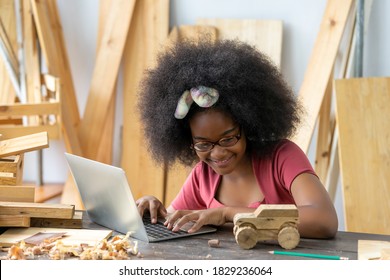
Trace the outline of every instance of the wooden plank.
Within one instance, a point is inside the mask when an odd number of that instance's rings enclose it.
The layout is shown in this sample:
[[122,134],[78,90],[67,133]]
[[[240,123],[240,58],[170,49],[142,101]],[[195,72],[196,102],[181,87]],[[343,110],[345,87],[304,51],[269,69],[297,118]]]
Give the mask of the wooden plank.
[[[201,25],[202,26],[192,25],[183,25],[181,26],[175,26],[170,33],[167,41],[165,45],[169,46],[179,41],[188,40],[198,41],[205,36],[209,39],[213,41],[217,40],[218,32],[217,28],[213,26]],[[183,166],[182,164],[177,163],[172,166],[168,168],[165,168],[166,173],[165,174],[166,180],[165,178],[164,196],[163,203],[168,207],[179,192],[185,181],[192,169],[192,167]]]
[[[97,153],[96,160],[108,164],[112,164],[113,156],[113,145],[114,135],[115,121],[116,93],[116,84],[111,94],[111,98],[109,102],[103,132],[101,135],[101,139],[99,147]],[[102,38],[104,34],[104,27],[108,18],[109,8],[113,3],[113,0],[100,0],[99,5],[99,22],[97,44],[98,47],[96,53],[99,53],[99,49]]]
[[302,85],[299,92],[299,97],[306,111],[305,120],[304,125],[298,128],[296,135],[292,139],[306,154],[308,151],[319,113],[326,89],[327,85],[332,73],[335,60],[338,53],[339,46],[347,21],[352,6],[354,2],[353,0],[337,1],[339,0],[329,0],[327,4],[316,41],[307,67]]
[[39,132],[41,133],[32,134],[15,138],[0,141],[0,157],[4,157],[14,155],[31,151],[45,148],[49,147],[48,135],[47,132]]
[[71,219],[67,219],[45,218],[31,218],[30,222],[30,226],[33,227],[40,227],[59,228],[77,228],[81,229],[83,224],[82,223],[82,218],[83,212],[81,211],[75,211],[74,215]]
[[83,119],[80,126],[79,133],[83,148],[84,156],[92,159],[96,159],[97,150],[100,144],[101,136],[106,121],[107,110],[97,110],[97,108],[105,108],[110,102],[114,90],[124,48],[132,16],[132,12],[135,4],[135,0],[130,1],[126,0],[116,0],[114,5],[110,5],[110,10],[106,22],[103,36],[99,47],[92,78],[91,85],[85,110]]
[[125,171],[129,181],[132,186],[132,190],[135,198],[145,195],[154,195],[162,200],[164,180],[163,175],[163,169],[155,164],[151,158],[145,146],[145,142],[136,110],[137,97],[137,88],[145,69],[151,66],[155,63],[155,56],[167,38],[169,25],[169,0],[154,1],[152,0],[146,0],[142,1],[137,1],[133,15],[123,60],[123,74],[124,78],[123,93],[123,136],[122,167]]
[[74,229],[52,228],[30,227],[31,228],[19,229],[17,228],[13,229],[9,229],[0,235],[0,246],[7,247],[18,244],[21,241],[38,233],[51,233],[66,232],[65,237],[60,239],[64,246],[80,246],[80,244],[85,244],[88,246],[94,246],[100,241],[104,239],[108,239],[112,234],[112,230],[103,230],[81,229]]
[[318,131],[316,152],[315,161],[315,170],[321,181],[322,182],[326,182],[327,170],[328,170],[330,153],[331,141],[332,136],[331,132],[333,131],[331,128],[331,111],[332,99],[333,79],[329,79],[324,98],[319,114],[319,118]]
[[30,225],[30,217],[26,215],[0,215],[0,227],[29,227]]
[[390,78],[357,78],[353,79],[335,80],[336,98],[336,107],[338,127],[340,167],[342,178],[345,224],[346,230],[358,232],[389,234],[390,230],[390,184],[390,174],[389,170],[390,162],[390,127],[388,123],[390,112],[388,105],[390,101]]
[[3,215],[27,215],[31,217],[46,218],[54,218],[71,219],[74,214],[74,205],[58,204],[33,203],[28,202],[0,202],[0,210]]
[[11,202],[35,202],[35,187],[31,186],[0,186],[0,201]]
[[259,50],[270,57],[273,62],[280,68],[281,63],[283,23],[279,20],[268,20],[246,19],[210,19],[200,18],[195,22],[199,25],[208,25],[217,27],[218,31],[218,39],[238,39],[254,46]]
[[4,136],[4,138],[8,138],[7,139],[19,137],[32,134],[41,133],[47,133],[49,138],[52,139],[61,139],[62,134],[61,133],[59,129],[57,124],[53,124],[55,125],[32,125],[28,126],[16,125],[2,125],[1,127],[2,133]]
[[60,103],[44,102],[33,104],[23,104],[19,103],[12,105],[0,105],[0,117],[7,116],[23,116],[46,115],[57,115],[61,113]]
[[1,18],[0,19],[0,40],[2,44],[3,52],[4,50],[7,59],[7,63],[9,63],[10,69],[12,69],[14,73],[14,74],[19,75],[19,67],[18,60],[15,53],[13,46],[9,39]]

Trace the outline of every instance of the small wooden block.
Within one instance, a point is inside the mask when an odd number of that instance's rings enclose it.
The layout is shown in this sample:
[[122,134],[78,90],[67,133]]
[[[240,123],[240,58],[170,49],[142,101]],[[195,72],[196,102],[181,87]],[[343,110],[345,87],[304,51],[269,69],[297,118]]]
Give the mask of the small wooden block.
[[219,239],[211,239],[209,240],[208,241],[208,246],[210,247],[214,247],[216,248],[220,246],[220,242]]
[[23,162],[24,154],[20,154],[18,155],[10,156],[2,158],[0,158],[0,185],[10,185],[14,186],[19,185],[22,183],[23,175]]
[[37,133],[0,141],[0,157],[4,157],[9,156],[40,149],[49,147],[49,141],[47,132],[41,132]]
[[0,227],[29,227],[30,225],[30,217],[26,215],[0,215]]
[[66,228],[81,229],[82,227],[82,214],[84,214],[80,211],[76,211],[72,219],[67,219],[45,218],[31,218],[30,225],[32,227],[41,227],[60,228]]
[[291,204],[263,204],[258,207],[254,213],[255,216],[260,217],[298,217],[298,211],[295,205]]
[[0,201],[7,202],[34,202],[35,200],[35,187],[31,186],[0,186]]
[[7,215],[27,215],[31,217],[45,218],[49,218],[70,219],[73,217],[75,209],[74,205],[60,204],[49,204],[39,203],[17,202],[0,202],[0,213]]

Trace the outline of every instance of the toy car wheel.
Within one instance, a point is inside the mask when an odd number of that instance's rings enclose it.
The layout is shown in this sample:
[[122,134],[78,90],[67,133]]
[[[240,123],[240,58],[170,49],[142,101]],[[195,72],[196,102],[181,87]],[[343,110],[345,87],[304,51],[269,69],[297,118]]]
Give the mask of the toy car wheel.
[[281,247],[285,249],[291,249],[295,248],[298,245],[300,240],[300,236],[298,230],[294,227],[288,226],[281,229],[278,234],[278,242]]
[[233,233],[235,237],[236,235],[236,233],[239,227],[235,225],[233,228]]
[[239,226],[235,234],[236,241],[241,248],[246,249],[250,249],[256,246],[257,240],[256,230],[251,226]]

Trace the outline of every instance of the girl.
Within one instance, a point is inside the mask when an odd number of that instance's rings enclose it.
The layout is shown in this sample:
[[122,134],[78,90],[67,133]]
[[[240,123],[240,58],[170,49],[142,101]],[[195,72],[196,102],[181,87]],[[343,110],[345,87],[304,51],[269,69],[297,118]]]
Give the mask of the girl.
[[300,121],[301,108],[292,91],[285,82],[277,68],[262,54],[253,47],[241,42],[228,40],[213,42],[205,40],[196,43],[188,41],[179,43],[159,56],[157,67],[148,71],[141,85],[139,108],[150,150],[154,158],[160,163],[171,164],[177,160],[184,164],[192,166],[198,161],[177,196],[166,210],[158,199],[152,196],[146,196],[136,200],[141,215],[148,210],[154,223],[159,215],[166,217],[166,226],[175,231],[190,221],[195,222],[188,232],[196,231],[204,224],[219,225],[232,221],[235,213],[252,212],[261,204],[295,204],[299,212],[299,222],[298,229],[302,237],[313,238],[333,238],[338,228],[336,212],[327,192],[320,181],[303,151],[295,144],[288,139],[293,135]]

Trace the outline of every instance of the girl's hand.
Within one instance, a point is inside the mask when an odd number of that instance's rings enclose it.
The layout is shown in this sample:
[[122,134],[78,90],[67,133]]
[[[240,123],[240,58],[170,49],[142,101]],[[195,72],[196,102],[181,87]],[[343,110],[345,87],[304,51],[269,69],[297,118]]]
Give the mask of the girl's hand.
[[138,209],[139,212],[142,218],[146,209],[150,212],[151,221],[152,223],[156,223],[157,222],[157,218],[159,215],[165,218],[167,214],[167,211],[161,201],[156,198],[157,197],[151,196],[144,196],[137,200],[136,202]]
[[174,231],[178,231],[182,227],[189,222],[194,222],[194,224],[189,228],[188,232],[190,233],[195,232],[200,229],[204,225],[223,225],[226,221],[224,214],[224,208],[211,208],[213,209],[199,210],[178,210],[169,215],[166,219],[165,225],[166,225],[168,229],[172,229]]

